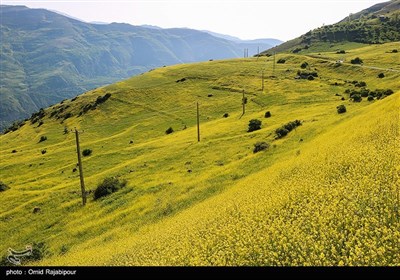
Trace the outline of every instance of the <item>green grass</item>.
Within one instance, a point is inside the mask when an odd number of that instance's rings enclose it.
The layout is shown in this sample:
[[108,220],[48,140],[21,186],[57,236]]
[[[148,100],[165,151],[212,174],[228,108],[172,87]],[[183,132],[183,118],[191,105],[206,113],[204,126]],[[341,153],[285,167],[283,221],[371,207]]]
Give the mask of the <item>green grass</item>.
[[[365,80],[369,89],[390,88],[396,92],[400,91],[400,85],[396,82],[400,77],[399,72],[388,72],[384,80],[376,77],[382,70],[344,65],[335,68],[336,54],[329,52],[320,57],[286,54],[277,55],[277,59],[286,58],[286,64],[277,64],[273,71],[273,57],[215,61],[159,68],[139,76],[88,92],[73,101],[69,100],[46,109],[43,126],[27,123],[16,131],[0,136],[0,179],[11,188],[0,195],[0,239],[0,252],[6,252],[8,246],[17,249],[34,242],[45,242],[49,249],[51,262],[61,264],[57,259],[69,248],[66,256],[71,263],[80,263],[73,254],[82,250],[98,248],[105,243],[122,242],[127,237],[185,212],[219,194],[223,195],[236,186],[244,187],[251,178],[268,181],[271,166],[292,160],[319,137],[362,113],[367,117],[369,108],[387,100],[350,102],[344,91],[355,87],[348,80]],[[90,196],[86,207],[81,206],[79,175],[71,170],[76,167],[75,137],[72,132],[64,134],[64,126],[80,130],[81,149],[92,149],[92,155],[82,159],[87,190],[93,190],[106,177],[117,176],[128,181],[127,186],[114,194],[95,201]],[[360,56],[368,66],[397,67],[393,54],[388,53],[397,43],[354,50],[354,55]],[[319,77],[313,81],[294,79],[304,60],[317,70]],[[275,140],[275,129],[295,119],[304,123],[280,140]],[[109,100],[77,118],[83,106],[94,103],[98,96],[103,96],[112,93]],[[64,113],[70,112],[73,116],[64,121],[48,117],[57,107],[70,105]],[[262,119],[262,130],[246,133],[250,119]],[[196,102],[200,103],[201,141],[197,143],[196,126]],[[268,150],[253,155],[253,144],[264,140],[271,145]],[[242,110],[241,101],[243,89],[248,99],[245,116],[241,116]],[[338,116],[335,107],[341,104],[347,105],[347,113]],[[265,73],[265,91],[261,91],[261,71]],[[166,136],[165,130],[171,126],[175,132]],[[264,118],[265,111],[271,111],[272,118]],[[40,213],[32,213],[34,207],[41,207]],[[38,143],[42,135],[48,136],[46,141]],[[223,113],[229,113],[229,118],[223,118]],[[116,248],[111,255],[120,253]],[[175,82],[185,77],[185,82]],[[43,148],[48,153],[41,155]]]

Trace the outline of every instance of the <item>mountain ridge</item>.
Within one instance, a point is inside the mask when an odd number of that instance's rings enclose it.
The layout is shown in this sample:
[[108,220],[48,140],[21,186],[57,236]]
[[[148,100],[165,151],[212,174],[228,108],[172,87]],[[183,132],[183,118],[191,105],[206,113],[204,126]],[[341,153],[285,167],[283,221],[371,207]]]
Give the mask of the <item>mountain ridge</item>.
[[271,55],[274,53],[284,52],[305,53],[310,52],[326,51],[328,47],[334,50],[334,45],[340,43],[356,43],[361,44],[353,46],[358,47],[362,44],[378,44],[388,42],[393,42],[400,41],[400,0],[393,0],[376,4],[357,13],[351,14],[337,23],[316,28],[294,39],[288,41],[280,45],[267,50],[261,53],[263,55]]
[[[26,118],[33,112],[91,89],[142,73],[154,68],[166,65],[239,57],[243,56],[243,48],[249,48],[249,56],[257,53],[256,44],[239,43],[215,37],[207,33],[190,29],[157,29],[121,23],[99,24],[90,24],[74,18],[43,9],[30,9],[24,6],[1,5],[1,54],[0,131],[15,120]],[[267,48],[266,44],[259,43],[258,46]]]

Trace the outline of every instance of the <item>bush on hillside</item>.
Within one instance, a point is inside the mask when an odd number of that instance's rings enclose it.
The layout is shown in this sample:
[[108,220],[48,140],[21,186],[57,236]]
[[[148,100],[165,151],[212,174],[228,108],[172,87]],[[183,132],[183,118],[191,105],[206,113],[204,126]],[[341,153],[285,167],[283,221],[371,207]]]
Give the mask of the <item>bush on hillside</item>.
[[336,107],[337,109],[338,114],[341,114],[346,112],[347,111],[345,105],[340,105]]
[[250,132],[255,131],[261,129],[261,124],[263,123],[259,120],[257,119],[253,119],[249,121],[248,130],[247,132]]
[[271,116],[271,112],[269,111],[268,110],[265,114],[265,118],[270,118]]
[[32,254],[25,259],[28,261],[37,261],[41,260],[50,253],[48,247],[45,242],[34,242],[32,245]]
[[352,65],[353,64],[362,64],[363,62],[361,58],[357,57],[355,58],[350,61]]
[[362,81],[354,83],[354,86],[357,87],[366,87],[367,86],[366,82]]
[[96,200],[100,198],[111,194],[126,186],[127,182],[125,180],[121,182],[118,178],[112,177],[107,177],[98,185],[94,192],[94,200]]
[[0,182],[0,192],[5,191],[9,189],[10,189],[10,187],[1,181]]
[[355,102],[361,102],[362,100],[362,98],[360,94],[355,94],[351,96],[351,99]]
[[385,77],[384,73],[379,73],[378,76],[378,78],[384,78]]
[[281,127],[277,129],[276,130],[275,132],[277,136],[276,138],[278,138],[278,139],[283,137],[287,135],[289,132],[288,130],[283,127]]
[[39,143],[47,140],[47,137],[45,136],[41,136],[39,142]]
[[108,93],[103,96],[98,96],[95,102],[95,104],[99,104],[98,105],[103,103],[112,96],[110,95],[112,94]]
[[92,154],[92,150],[90,149],[85,149],[82,151],[82,155],[84,156],[88,156]]
[[260,151],[265,150],[269,148],[269,144],[265,142],[258,142],[254,144],[254,145],[253,153],[256,153]]
[[25,124],[25,121],[14,121],[12,125],[4,130],[4,134],[6,134],[10,132],[16,131],[17,130]]
[[283,64],[287,61],[286,60],[281,58],[282,59],[280,59],[276,62],[279,64]]
[[302,69],[306,69],[309,65],[307,62],[303,62],[300,66]]
[[229,116],[228,112],[227,114],[226,112],[223,116],[224,118],[228,118]]
[[276,128],[275,134],[276,132],[276,139],[277,139],[281,138],[285,136],[291,131],[302,124],[300,120],[296,120],[287,123],[281,127],[277,129]]
[[172,127],[169,127],[165,132],[167,135],[173,133],[174,131]]

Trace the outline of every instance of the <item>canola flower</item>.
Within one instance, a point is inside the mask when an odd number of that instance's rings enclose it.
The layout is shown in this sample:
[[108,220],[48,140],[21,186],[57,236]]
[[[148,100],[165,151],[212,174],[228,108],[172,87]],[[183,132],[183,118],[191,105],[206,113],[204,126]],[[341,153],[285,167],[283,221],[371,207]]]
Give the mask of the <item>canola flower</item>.
[[399,202],[400,180],[400,135],[399,96],[397,94],[378,104],[364,109],[364,113],[338,126],[309,144],[299,156],[290,161],[279,163],[241,182],[235,187],[158,224],[142,229],[136,234],[115,242],[81,252],[76,251],[62,258],[50,260],[47,264],[145,265],[224,265],[321,266],[400,266],[400,206]]

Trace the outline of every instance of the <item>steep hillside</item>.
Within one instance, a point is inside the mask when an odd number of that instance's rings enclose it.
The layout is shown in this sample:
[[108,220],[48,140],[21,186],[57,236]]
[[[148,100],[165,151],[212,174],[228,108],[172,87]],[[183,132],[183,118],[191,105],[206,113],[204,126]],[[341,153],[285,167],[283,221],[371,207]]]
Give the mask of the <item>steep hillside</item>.
[[[399,136],[398,117],[400,87],[397,54],[392,52],[396,42],[352,51],[358,55],[363,54],[364,65],[336,64],[336,54],[324,53],[319,56],[280,54],[275,58],[267,57],[217,61],[162,67],[118,83],[94,90],[41,111],[13,131],[1,136],[0,157],[1,181],[10,188],[1,192],[0,207],[0,252],[6,252],[9,247],[18,250],[29,244],[40,251],[41,263],[24,260],[24,264],[132,265],[137,264],[205,264],[295,265],[372,264],[399,265],[398,235],[399,229],[396,167],[400,166],[397,152]],[[73,127],[80,131],[81,150],[92,149],[92,154],[82,158],[86,187],[91,191],[86,206],[82,208]],[[114,177],[127,181],[127,185],[117,192],[95,201],[92,196],[94,189],[107,177]],[[253,118],[262,121],[261,129],[248,133],[249,123]],[[199,102],[201,141],[197,143],[196,102]],[[247,98],[244,116],[242,110],[242,90]],[[348,112],[337,114],[338,105],[344,105]],[[254,153],[255,144],[264,150]],[[286,63],[273,64],[281,58]],[[262,73],[264,73],[264,90],[262,90]],[[174,132],[165,134],[170,126]]]
[[[187,62],[206,61],[210,59],[234,58],[243,56],[243,48],[252,48],[250,55],[255,54],[258,48],[253,43],[235,42],[215,37],[203,32],[189,29],[158,29],[114,23],[110,24],[89,24],[43,9],[30,9],[23,6],[2,6],[0,7],[1,23],[0,29],[1,47],[0,73],[1,77],[0,102],[0,131],[13,120],[25,118],[35,111],[99,86],[105,85],[160,66]],[[259,42],[260,49],[271,47],[271,45]]]
[[[393,0],[383,3],[377,4],[356,14],[351,14],[346,18],[335,24],[323,26],[310,31],[299,37],[263,52],[261,54],[272,54],[275,52],[283,52],[304,53],[317,51],[338,50],[345,50],[349,48],[359,47],[365,44],[378,44],[388,42],[400,41],[400,0]],[[351,42],[354,44],[347,44]]]

